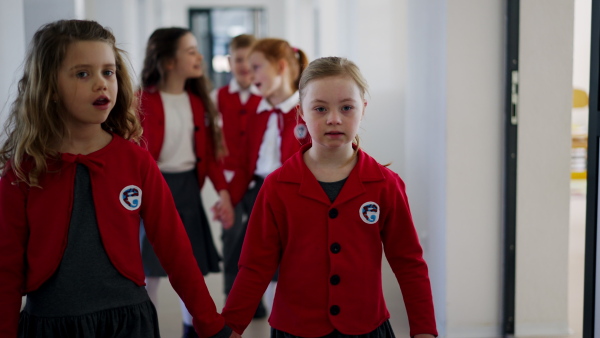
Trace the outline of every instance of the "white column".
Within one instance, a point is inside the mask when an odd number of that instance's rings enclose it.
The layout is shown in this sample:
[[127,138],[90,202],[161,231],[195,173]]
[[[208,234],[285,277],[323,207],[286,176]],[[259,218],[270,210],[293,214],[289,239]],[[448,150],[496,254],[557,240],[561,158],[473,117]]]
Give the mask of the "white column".
[[570,0],[521,0],[520,41],[518,136],[517,235],[516,333],[516,337],[541,336],[547,337],[568,335],[568,254],[570,179],[570,165],[573,39],[574,2]]
[[[23,0],[15,0],[13,1],[0,1],[0,74],[4,74],[0,77],[0,128],[3,128],[4,124],[9,112],[12,103],[16,96],[18,81],[22,75],[22,66],[25,56],[26,47]],[[1,131],[0,143],[4,136],[4,130]]]
[[447,336],[465,338],[499,337],[501,332],[502,292],[503,205],[504,97],[505,28],[504,21],[506,1],[447,0],[447,17],[446,76],[444,84],[446,91],[446,112],[442,119],[446,121],[446,224],[446,294]]
[[[406,154],[404,162],[405,179],[413,217],[421,238],[429,268],[434,297],[438,330],[442,337],[446,336],[448,309],[447,271],[451,263],[447,256],[447,169],[446,128],[447,112],[446,101],[448,88],[446,80],[447,74],[447,4],[445,0],[422,1],[418,0],[408,0],[406,15],[407,42],[406,49],[405,107],[405,116],[404,125],[397,125],[398,131],[404,135],[402,142]],[[373,53],[375,58],[383,53]]]

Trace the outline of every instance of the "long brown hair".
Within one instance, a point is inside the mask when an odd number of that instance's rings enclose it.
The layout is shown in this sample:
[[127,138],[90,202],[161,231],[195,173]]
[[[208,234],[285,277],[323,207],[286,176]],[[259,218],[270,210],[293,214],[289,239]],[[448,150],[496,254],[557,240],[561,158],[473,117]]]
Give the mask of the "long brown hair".
[[285,40],[273,38],[265,38],[257,41],[252,47],[249,53],[250,54],[254,52],[261,52],[271,64],[275,64],[281,60],[285,60],[290,68],[291,85],[294,90],[298,90],[300,77],[304,70],[308,64],[308,59],[305,53],[301,49],[293,47]]
[[[18,94],[11,106],[9,116],[5,126],[5,131],[8,137],[0,149],[0,169],[4,172],[9,162],[17,177],[31,186],[38,186],[39,175],[47,171],[47,158],[58,158],[58,147],[62,139],[69,136],[69,131],[66,126],[67,112],[60,100],[56,100],[58,93],[58,73],[70,44],[81,41],[97,41],[109,44],[112,48],[115,56],[118,91],[115,105],[105,122],[101,124],[103,129],[137,143],[142,133],[134,97],[134,89],[128,66],[128,60],[124,51],[116,47],[115,37],[110,31],[94,21],[80,20],[60,20],[42,26],[34,35],[25,60],[23,75],[18,84]],[[28,156],[32,161],[33,166],[26,177],[22,167],[23,162]]]
[[[146,89],[156,86],[164,76],[162,68],[164,62],[175,58],[180,38],[186,34],[192,34],[190,30],[184,28],[175,27],[161,28],[154,31],[149,38],[147,45],[141,79],[141,86]],[[224,142],[222,131],[218,124],[218,111],[209,96],[211,85],[206,74],[196,78],[187,79],[185,83],[185,89],[200,97],[209,118],[209,128],[211,132],[215,153],[218,159],[224,156],[228,153]]]

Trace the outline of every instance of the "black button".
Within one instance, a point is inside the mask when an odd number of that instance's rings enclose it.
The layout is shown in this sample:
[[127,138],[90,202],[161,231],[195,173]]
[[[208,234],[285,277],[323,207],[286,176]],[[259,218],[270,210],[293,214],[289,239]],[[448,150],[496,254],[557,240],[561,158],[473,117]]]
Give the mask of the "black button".
[[240,114],[245,114],[248,112],[244,109],[243,108],[240,112]]
[[194,129],[195,132],[197,132],[201,129],[197,126],[195,126]]
[[199,157],[196,158],[197,162],[201,162],[202,159]]
[[245,135],[245,132],[244,131],[240,131],[240,135]]
[[333,285],[338,285],[340,282],[340,277],[337,275],[332,275],[330,279],[330,283]]
[[333,243],[330,247],[331,252],[335,254],[339,253],[341,250],[341,246],[337,243]]
[[340,307],[336,305],[334,305],[330,307],[330,314],[336,316],[334,315],[338,315],[340,312]]
[[333,219],[337,217],[338,215],[338,210],[335,208],[334,208],[329,211],[329,217]]

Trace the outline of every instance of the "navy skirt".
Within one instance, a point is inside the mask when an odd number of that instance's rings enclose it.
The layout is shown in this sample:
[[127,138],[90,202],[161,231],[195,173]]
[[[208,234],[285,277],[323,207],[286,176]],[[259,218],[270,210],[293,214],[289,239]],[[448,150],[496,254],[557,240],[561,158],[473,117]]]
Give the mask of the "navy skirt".
[[[169,187],[173,196],[176,207],[183,223],[191,243],[194,255],[199,267],[204,275],[213,272],[220,272],[220,268],[219,263],[221,259],[216,249],[213,239],[210,227],[202,202],[197,178],[195,170],[179,173],[162,173]],[[163,277],[168,276],[161,265],[145,233],[142,228],[141,235],[141,248],[144,267],[145,275],[149,277]]]
[[[390,323],[388,319],[383,324],[373,331],[369,333],[360,335],[349,335],[341,333],[336,330],[329,334],[318,338],[395,338],[395,336]],[[305,338],[293,335],[292,335],[283,331],[278,330],[274,328],[271,328],[271,338]]]

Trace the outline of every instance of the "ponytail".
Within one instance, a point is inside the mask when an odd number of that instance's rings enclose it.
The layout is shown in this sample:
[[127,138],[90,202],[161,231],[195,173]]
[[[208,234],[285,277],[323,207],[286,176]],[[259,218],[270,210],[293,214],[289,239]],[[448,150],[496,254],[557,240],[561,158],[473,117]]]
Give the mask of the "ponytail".
[[265,38],[257,41],[252,47],[249,53],[258,52],[262,53],[271,63],[275,64],[281,60],[285,60],[289,64],[290,72],[291,84],[294,91],[299,90],[299,83],[301,75],[304,70],[308,65],[308,57],[301,49],[293,47],[285,40],[273,38]]
[[295,80],[294,79],[294,84],[293,88],[296,90],[300,89],[299,88],[299,84],[302,73],[307,67],[309,63],[308,57],[307,56],[301,49],[297,48],[294,47],[293,50],[295,54],[296,59],[298,63],[298,74]]

